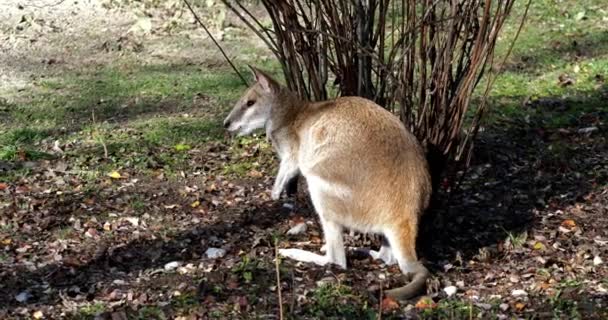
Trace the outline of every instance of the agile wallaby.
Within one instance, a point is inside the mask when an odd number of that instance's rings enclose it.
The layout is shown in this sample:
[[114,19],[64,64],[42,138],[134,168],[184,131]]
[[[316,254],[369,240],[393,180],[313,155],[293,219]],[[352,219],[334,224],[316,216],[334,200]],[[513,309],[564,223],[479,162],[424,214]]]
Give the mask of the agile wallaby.
[[225,120],[224,125],[229,131],[244,135],[264,127],[280,159],[279,171],[271,193],[272,199],[278,199],[287,183],[300,173],[306,179],[313,205],[319,216],[325,239],[325,254],[321,255],[300,249],[281,249],[279,254],[296,260],[324,265],[330,263],[346,268],[346,258],[342,235],[343,228],[384,235],[389,244],[381,246],[379,251],[368,251],[374,259],[382,259],[388,264],[397,263],[403,273],[412,275],[412,281],[405,286],[387,291],[389,296],[402,300],[416,296],[424,287],[430,272],[417,260],[415,247],[419,221],[428,204],[431,192],[431,182],[427,163],[422,149],[414,136],[406,130],[397,117],[371,101],[357,97],[342,97],[334,100],[314,103],[300,100],[297,95],[282,87],[266,73],[252,67],[256,82],[245,93]]

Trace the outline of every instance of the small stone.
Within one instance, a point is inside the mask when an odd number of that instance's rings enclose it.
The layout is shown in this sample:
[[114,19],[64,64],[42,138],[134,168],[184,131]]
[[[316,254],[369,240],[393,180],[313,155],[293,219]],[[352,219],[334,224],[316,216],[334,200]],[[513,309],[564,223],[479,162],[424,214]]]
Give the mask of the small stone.
[[509,277],[509,281],[512,283],[519,283],[519,281],[520,281],[518,276],[513,275]]
[[492,305],[487,303],[477,303],[476,305],[481,308],[485,310],[490,310],[492,307]]
[[135,228],[136,227],[139,225],[139,218],[135,217],[126,217],[125,220],[132,224]]
[[15,298],[18,302],[23,303],[27,302],[28,299],[31,298],[31,294],[27,292],[24,291],[24,292],[19,293]]
[[525,290],[517,289],[512,291],[511,295],[515,297],[520,297],[527,296],[527,292]]
[[597,266],[603,263],[603,261],[599,256],[595,256],[593,260],[593,265],[596,266]]
[[213,259],[221,258],[225,256],[226,254],[226,250],[221,248],[215,248],[211,247],[206,250],[205,254],[208,258]]
[[85,236],[91,238],[93,238],[97,236],[98,234],[97,230],[93,228],[89,228],[85,233]]
[[504,312],[508,310],[509,309],[509,305],[506,303],[501,303],[499,306],[500,309]]
[[33,316],[34,319],[42,319],[44,316],[42,312],[43,311],[37,310],[39,311],[34,312],[32,316]]
[[457,291],[457,287],[453,286],[448,286],[443,289],[443,290],[447,295],[449,297],[453,296]]
[[287,232],[288,235],[298,235],[306,232],[307,230],[307,224],[304,222],[300,222],[290,229]]
[[598,127],[592,126],[593,127],[588,127],[579,129],[578,132],[584,134],[593,132],[598,130]]
[[166,264],[165,263],[164,269],[168,271],[172,270],[180,266],[181,264],[181,263],[177,261],[173,261]]

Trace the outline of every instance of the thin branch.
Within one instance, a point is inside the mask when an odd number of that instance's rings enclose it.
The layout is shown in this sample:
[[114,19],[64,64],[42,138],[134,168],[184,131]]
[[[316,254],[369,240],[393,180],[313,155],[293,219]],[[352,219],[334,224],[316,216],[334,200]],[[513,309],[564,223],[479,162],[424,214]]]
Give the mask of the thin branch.
[[244,84],[245,86],[249,85],[245,79],[238,70],[227,55],[223,49],[216,40],[208,29],[203,23],[195,12],[190,4],[187,0],[183,0],[186,5],[191,13],[192,13],[195,19],[204,30],[214,43],[221,53],[225,59],[230,65],[235,72],[237,74]]

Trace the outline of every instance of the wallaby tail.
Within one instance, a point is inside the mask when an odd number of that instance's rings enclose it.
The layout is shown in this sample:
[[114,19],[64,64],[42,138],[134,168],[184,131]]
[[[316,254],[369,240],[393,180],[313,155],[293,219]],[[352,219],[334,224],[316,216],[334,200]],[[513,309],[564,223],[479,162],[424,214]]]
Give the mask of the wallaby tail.
[[426,280],[430,277],[430,272],[421,263],[417,263],[417,269],[409,274],[413,274],[411,282],[404,286],[396,288],[386,291],[386,295],[394,299],[403,301],[404,300],[410,299],[422,293],[426,286]]

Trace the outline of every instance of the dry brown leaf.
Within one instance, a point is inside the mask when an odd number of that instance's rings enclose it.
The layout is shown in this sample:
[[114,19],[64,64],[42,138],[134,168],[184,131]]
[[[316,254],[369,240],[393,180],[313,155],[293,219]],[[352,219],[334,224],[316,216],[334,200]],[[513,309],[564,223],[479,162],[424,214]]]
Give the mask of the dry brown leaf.
[[387,296],[382,300],[381,305],[382,310],[387,311],[391,311],[399,308],[399,303],[395,300],[392,298]]
[[431,298],[427,297],[422,297],[415,305],[416,308],[421,310],[428,309],[432,309],[437,307],[437,303],[434,302]]
[[573,228],[577,226],[575,221],[571,219],[567,219],[563,221],[562,221],[561,225],[564,227],[571,228]]

